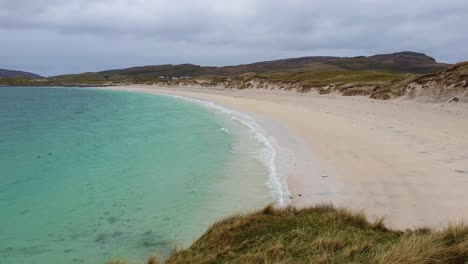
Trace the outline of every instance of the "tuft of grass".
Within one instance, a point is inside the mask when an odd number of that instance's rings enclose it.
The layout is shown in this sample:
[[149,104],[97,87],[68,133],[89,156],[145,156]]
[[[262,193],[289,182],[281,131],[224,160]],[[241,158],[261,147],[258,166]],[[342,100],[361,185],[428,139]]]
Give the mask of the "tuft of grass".
[[154,256],[150,256],[152,257],[149,257],[146,264],[157,264],[159,263],[158,259]]

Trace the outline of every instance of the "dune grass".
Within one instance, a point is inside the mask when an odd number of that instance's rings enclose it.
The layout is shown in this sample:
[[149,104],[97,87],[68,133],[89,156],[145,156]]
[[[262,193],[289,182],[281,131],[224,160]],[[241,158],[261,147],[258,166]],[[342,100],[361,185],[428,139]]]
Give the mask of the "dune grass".
[[[438,263],[461,264],[468,263],[468,227],[463,225],[452,225],[440,230],[433,230],[429,228],[421,228],[414,230],[397,231],[386,228],[382,219],[372,222],[368,221],[363,213],[355,213],[348,210],[327,205],[322,205],[301,209],[291,207],[281,208],[275,208],[270,205],[260,211],[247,214],[235,215],[224,219],[214,224],[188,249],[176,250],[163,263],[383,263]],[[151,258],[147,264],[157,263],[156,258]]]

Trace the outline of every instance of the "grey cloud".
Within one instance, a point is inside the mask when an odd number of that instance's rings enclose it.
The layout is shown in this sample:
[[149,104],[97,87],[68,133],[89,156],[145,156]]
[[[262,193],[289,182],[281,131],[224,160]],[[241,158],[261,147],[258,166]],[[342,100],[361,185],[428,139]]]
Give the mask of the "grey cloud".
[[[0,0],[0,33],[9,40],[0,42],[0,55],[9,61],[0,61],[0,67],[15,66],[28,70],[28,57],[21,54],[32,53],[41,58],[48,49],[49,65],[41,66],[41,73],[56,73],[102,69],[129,63],[140,64],[192,62],[202,64],[222,65],[293,56],[320,55],[365,55],[374,53],[410,50],[425,52],[441,60],[451,62],[468,59],[468,35],[464,26],[468,12],[468,0],[416,0],[412,1],[394,0],[327,0],[291,0],[287,1],[265,0],[246,0],[230,1],[208,0],[57,0]],[[80,54],[80,62],[74,65],[68,65],[65,59],[73,54]],[[126,60],[119,63],[117,59]]]

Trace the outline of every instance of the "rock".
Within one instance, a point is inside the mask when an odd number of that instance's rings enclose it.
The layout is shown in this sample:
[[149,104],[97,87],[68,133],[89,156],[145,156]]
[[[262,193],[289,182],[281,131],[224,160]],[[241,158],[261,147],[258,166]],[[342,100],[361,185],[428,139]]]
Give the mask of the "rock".
[[459,98],[457,97],[455,97],[451,99],[450,98],[449,102],[459,102]]

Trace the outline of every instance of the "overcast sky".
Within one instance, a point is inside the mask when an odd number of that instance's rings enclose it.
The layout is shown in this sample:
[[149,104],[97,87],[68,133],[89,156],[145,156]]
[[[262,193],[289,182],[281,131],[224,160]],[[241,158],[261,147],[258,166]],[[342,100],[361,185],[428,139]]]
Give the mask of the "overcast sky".
[[92,71],[141,65],[192,63],[204,65],[229,65],[281,58],[320,55],[358,56],[407,50],[423,52],[443,62],[455,62],[468,59],[468,0],[274,0],[0,0],[0,68],[24,70],[46,75]]

